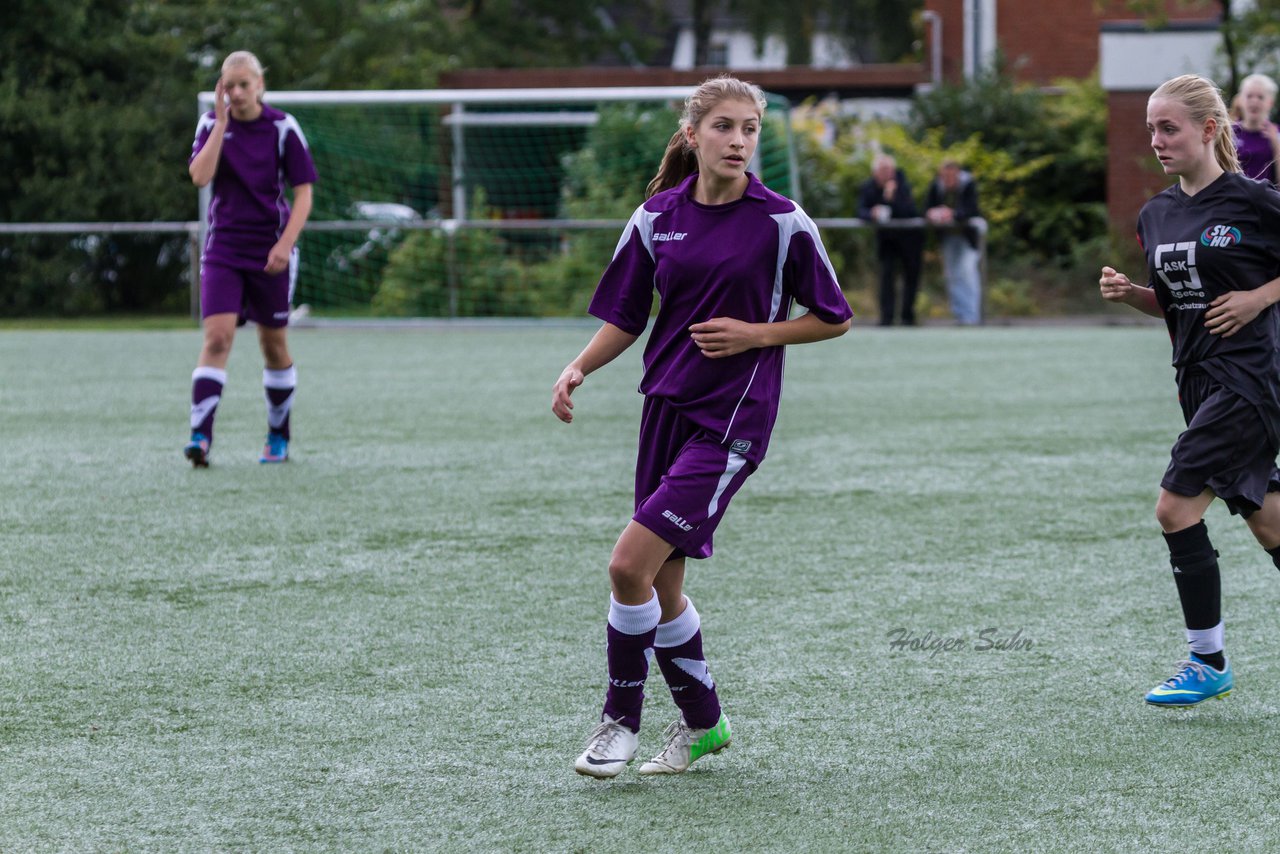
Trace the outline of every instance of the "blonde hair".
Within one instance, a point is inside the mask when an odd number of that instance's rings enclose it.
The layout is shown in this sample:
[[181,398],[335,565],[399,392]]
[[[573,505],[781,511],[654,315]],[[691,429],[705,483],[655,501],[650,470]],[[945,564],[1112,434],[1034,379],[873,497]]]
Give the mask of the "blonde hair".
[[1219,90],[1211,80],[1197,75],[1188,74],[1171,79],[1160,85],[1148,99],[1166,98],[1177,102],[1184,106],[1192,123],[1202,125],[1210,118],[1215,119],[1214,144],[1214,153],[1217,163],[1225,172],[1241,172],[1229,113]]
[[[221,71],[224,75],[232,68],[245,65],[260,81],[264,83],[264,69],[256,55],[249,51],[239,50],[228,54],[221,66]],[[262,102],[264,91],[259,90],[258,101]],[[264,84],[262,90],[266,89]]]
[[669,141],[657,173],[647,186],[646,199],[675,186],[697,170],[696,155],[688,143],[687,128],[696,128],[701,121],[718,103],[728,100],[742,100],[754,103],[762,119],[767,106],[764,94],[758,86],[727,75],[722,75],[706,80],[686,99],[678,128]]
[[1273,99],[1277,96],[1277,93],[1280,89],[1275,80],[1267,75],[1259,73],[1254,73],[1247,76],[1241,81],[1240,86],[1241,91],[1251,83],[1255,83],[1261,86],[1268,95]]

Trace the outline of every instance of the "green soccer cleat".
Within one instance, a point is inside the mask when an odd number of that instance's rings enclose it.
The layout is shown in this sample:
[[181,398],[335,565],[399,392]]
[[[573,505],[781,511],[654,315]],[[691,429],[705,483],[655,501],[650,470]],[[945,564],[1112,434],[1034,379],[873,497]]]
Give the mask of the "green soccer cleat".
[[638,773],[645,775],[664,774],[677,774],[686,771],[694,761],[704,756],[716,753],[729,746],[731,739],[731,729],[728,717],[723,712],[714,727],[706,729],[694,729],[688,726],[682,715],[668,727],[665,733],[666,742],[662,751],[640,767]]
[[1229,660],[1222,671],[1218,671],[1191,653],[1189,660],[1178,662],[1174,675],[1148,692],[1144,700],[1149,704],[1162,707],[1187,707],[1196,705],[1208,699],[1226,697],[1233,688],[1233,674]]

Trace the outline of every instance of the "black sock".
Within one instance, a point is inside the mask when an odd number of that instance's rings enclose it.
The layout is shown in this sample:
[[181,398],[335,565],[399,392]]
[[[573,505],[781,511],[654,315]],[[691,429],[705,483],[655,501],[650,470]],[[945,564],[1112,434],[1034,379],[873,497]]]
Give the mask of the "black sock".
[[1194,526],[1164,535],[1170,551],[1170,561],[1187,628],[1193,630],[1209,629],[1221,623],[1221,583],[1216,551],[1211,544],[1205,524],[1202,520]]
[[1213,653],[1193,653],[1196,657],[1216,670],[1221,671],[1225,670],[1226,660],[1223,650]]
[[1267,552],[1271,557],[1275,566],[1280,570],[1280,546],[1270,549],[1266,549]]

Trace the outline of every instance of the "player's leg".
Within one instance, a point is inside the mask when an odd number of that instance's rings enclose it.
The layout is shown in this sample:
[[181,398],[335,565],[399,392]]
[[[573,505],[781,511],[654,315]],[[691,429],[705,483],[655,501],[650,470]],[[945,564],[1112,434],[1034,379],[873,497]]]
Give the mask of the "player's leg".
[[640,774],[681,773],[699,757],[728,747],[730,736],[729,721],[722,711],[703,651],[700,617],[691,600],[681,592],[684,574],[684,559],[667,561],[654,583],[663,606],[663,620],[657,628],[654,645],[654,654],[681,715],[666,729],[664,750],[639,768]]
[[581,774],[601,778],[616,777],[635,757],[648,667],[647,650],[652,646],[661,614],[661,606],[653,585],[658,572],[671,554],[673,546],[633,519],[626,527],[614,548],[609,567],[612,592],[607,625],[608,686],[600,724],[591,732],[584,750],[575,762],[575,770]]
[[[1272,558],[1276,567],[1280,570],[1280,491],[1268,491],[1265,497],[1261,508],[1247,517],[1246,521],[1255,537]],[[1280,487],[1280,472],[1273,476],[1273,485]]]
[[197,468],[208,467],[216,412],[227,379],[226,368],[235,333],[237,314],[225,312],[206,316],[203,321],[203,341],[198,363],[192,375],[190,422],[190,438],[184,449],[184,456]]
[[268,424],[268,436],[260,459],[261,463],[279,463],[288,460],[288,443],[290,439],[290,417],[297,384],[297,372],[287,347],[286,327],[271,327],[259,325],[259,341],[264,358],[263,382]]
[[297,384],[297,372],[288,349],[286,332],[297,271],[297,253],[295,249],[288,269],[276,274],[254,273],[246,292],[247,313],[257,322],[260,346],[264,359],[263,382],[268,424],[267,439],[259,461],[263,463],[280,463],[288,460],[288,445],[290,438],[290,416]]
[[1232,688],[1232,675],[1224,652],[1224,626],[1221,614],[1221,583],[1217,555],[1203,520],[1204,512],[1215,497],[1210,489],[1193,496],[1184,495],[1162,487],[1155,511],[1170,553],[1170,563],[1184,617],[1190,654],[1187,661],[1178,664],[1172,676],[1147,693],[1146,702],[1159,706],[1190,706],[1215,696],[1225,696]]
[[226,380],[226,369],[244,296],[245,282],[243,271],[215,262],[204,261],[201,266],[200,298],[203,334],[203,342],[197,366],[192,376],[191,436],[183,454],[196,467],[207,467],[213,438],[214,419]]

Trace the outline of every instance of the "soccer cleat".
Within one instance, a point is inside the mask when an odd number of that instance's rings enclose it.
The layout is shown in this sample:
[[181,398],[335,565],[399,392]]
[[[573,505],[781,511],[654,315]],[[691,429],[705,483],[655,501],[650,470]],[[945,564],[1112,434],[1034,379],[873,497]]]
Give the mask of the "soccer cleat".
[[193,432],[188,444],[184,447],[183,454],[191,463],[194,468],[208,468],[209,462],[210,441],[203,433]]
[[1174,675],[1148,692],[1144,700],[1149,704],[1164,707],[1185,707],[1192,706],[1211,698],[1225,698],[1233,688],[1233,675],[1230,661],[1226,663],[1224,670],[1218,671],[1191,653],[1189,660],[1178,662]]
[[682,715],[668,727],[665,733],[666,742],[662,751],[652,759],[642,765],[639,770],[639,774],[677,774],[683,772],[700,757],[716,753],[729,746],[731,739],[731,728],[727,716],[722,713],[715,726],[707,729],[694,729],[689,727]]
[[602,715],[602,721],[590,734],[585,749],[575,762],[576,773],[603,779],[615,777],[634,759],[638,749],[638,737],[629,727],[607,715]]
[[278,433],[269,432],[259,462],[264,464],[271,463],[282,463],[288,461],[288,440]]

